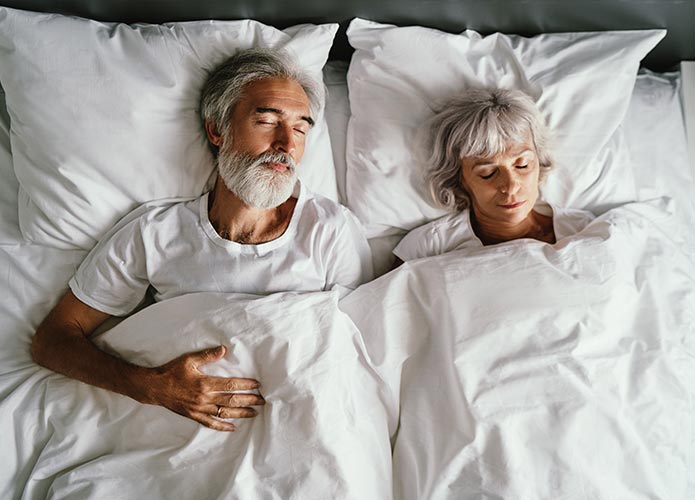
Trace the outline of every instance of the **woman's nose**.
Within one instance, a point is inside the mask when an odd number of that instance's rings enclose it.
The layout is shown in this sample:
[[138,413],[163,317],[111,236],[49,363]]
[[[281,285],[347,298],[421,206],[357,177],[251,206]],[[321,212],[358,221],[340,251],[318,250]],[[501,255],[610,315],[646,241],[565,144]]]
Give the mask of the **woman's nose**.
[[517,176],[513,173],[505,173],[499,177],[500,181],[498,188],[503,194],[514,194],[518,191],[521,184]]

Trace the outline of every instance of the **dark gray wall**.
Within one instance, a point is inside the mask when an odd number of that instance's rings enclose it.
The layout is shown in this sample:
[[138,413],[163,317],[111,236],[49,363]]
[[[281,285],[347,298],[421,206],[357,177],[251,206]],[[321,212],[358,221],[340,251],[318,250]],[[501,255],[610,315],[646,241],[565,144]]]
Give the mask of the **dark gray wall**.
[[645,60],[645,66],[658,70],[670,69],[683,59],[695,60],[695,0],[323,0],[30,0],[0,1],[1,5],[29,10],[70,14],[106,21],[135,22],[160,22],[205,19],[232,19],[251,18],[283,28],[301,22],[341,22],[341,27],[331,59],[348,59],[351,51],[344,34],[348,22],[353,16],[401,25],[416,24],[456,32],[469,28],[485,33],[497,31],[527,35],[549,32],[668,28],[669,34]]

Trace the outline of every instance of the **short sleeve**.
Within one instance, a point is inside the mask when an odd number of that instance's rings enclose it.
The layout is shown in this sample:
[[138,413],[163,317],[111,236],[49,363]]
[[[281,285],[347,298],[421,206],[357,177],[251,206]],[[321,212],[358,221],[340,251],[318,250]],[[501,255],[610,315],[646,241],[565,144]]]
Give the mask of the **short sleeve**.
[[79,300],[91,307],[111,315],[118,316],[126,315],[139,305],[146,293],[149,283],[147,272],[146,255],[142,229],[143,216],[138,216],[138,210],[122,221],[96,245],[81,264],[69,284],[70,289]]
[[416,259],[442,254],[439,234],[434,223],[429,223],[412,230],[404,237],[394,249],[393,252],[401,261],[405,262]]
[[475,235],[471,227],[468,209],[458,213],[446,215],[441,218],[414,229],[403,238],[392,252],[404,262],[420,258],[436,256],[453,251],[465,245],[483,246],[481,242]]
[[338,226],[334,241],[331,247],[330,255],[327,264],[326,289],[330,289],[337,284],[352,290],[361,284],[372,280],[374,276],[371,250],[368,243],[362,226],[355,216],[346,208],[341,207],[343,221]]

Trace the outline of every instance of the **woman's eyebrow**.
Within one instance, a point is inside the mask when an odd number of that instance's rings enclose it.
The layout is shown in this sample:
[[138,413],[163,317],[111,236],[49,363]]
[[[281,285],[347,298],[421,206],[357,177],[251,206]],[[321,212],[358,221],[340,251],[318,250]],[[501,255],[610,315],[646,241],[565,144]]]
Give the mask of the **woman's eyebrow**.
[[[284,116],[286,115],[285,111],[280,109],[269,107],[257,107],[254,111],[258,114],[271,113],[276,114],[280,116]],[[300,119],[307,122],[312,128],[315,122],[310,116],[301,116]]]
[[517,152],[512,152],[510,156],[521,156],[528,153],[533,153],[533,151],[529,148],[525,148]]
[[496,165],[496,162],[488,160],[482,160],[473,164],[472,168],[483,167],[493,166]]
[[[491,159],[483,159],[479,160],[474,163],[472,168],[489,166],[493,166],[498,163]],[[519,157],[525,154],[534,152],[529,148],[525,148],[517,152],[513,152],[508,155],[514,157]]]

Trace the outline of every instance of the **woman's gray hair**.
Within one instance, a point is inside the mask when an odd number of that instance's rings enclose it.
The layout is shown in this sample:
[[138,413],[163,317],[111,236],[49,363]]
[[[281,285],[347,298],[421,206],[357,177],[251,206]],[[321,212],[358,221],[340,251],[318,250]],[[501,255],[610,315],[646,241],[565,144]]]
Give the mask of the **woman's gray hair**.
[[208,121],[215,125],[221,133],[227,134],[231,126],[231,117],[234,107],[243,96],[245,87],[250,83],[269,78],[282,78],[297,82],[303,89],[307,96],[312,116],[315,120],[323,106],[325,91],[323,84],[301,69],[287,52],[278,49],[254,48],[237,52],[211,71],[202,89],[200,101],[200,112],[203,123]]
[[552,168],[554,162],[550,150],[550,138],[548,129],[532,98],[523,92],[516,90],[492,89],[468,89],[463,95],[446,102],[442,108],[428,123],[425,138],[428,158],[425,176],[435,203],[452,212],[462,211],[470,206],[470,196],[462,184],[462,158],[490,158],[502,153],[512,144],[525,142],[530,132],[538,156],[540,167],[539,176],[541,183]]

